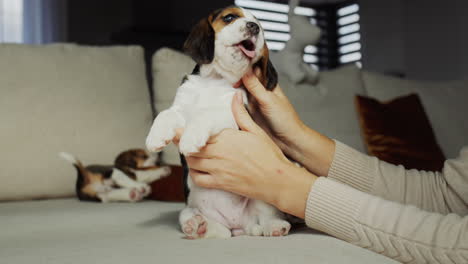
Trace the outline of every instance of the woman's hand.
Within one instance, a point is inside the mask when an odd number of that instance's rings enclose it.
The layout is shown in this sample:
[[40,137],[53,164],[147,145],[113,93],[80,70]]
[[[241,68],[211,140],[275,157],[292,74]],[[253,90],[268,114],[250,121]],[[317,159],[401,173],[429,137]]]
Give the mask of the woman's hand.
[[295,145],[296,135],[305,129],[305,126],[299,117],[297,113],[283,92],[280,86],[278,85],[271,91],[266,90],[257,77],[261,75],[260,69],[257,67],[255,74],[251,71],[247,72],[245,76],[242,79],[243,84],[252,96],[254,100],[249,104],[254,107],[249,108],[249,111],[256,123],[266,132],[267,132],[277,145],[287,154],[293,151],[291,147]]
[[[233,101],[232,109],[236,120],[241,130],[226,129],[216,136],[212,137],[201,151],[185,158],[190,168],[190,175],[195,184],[203,187],[220,189],[251,198],[262,200],[286,212],[303,218],[308,194],[316,177],[305,170],[296,166],[285,157],[279,147],[270,138],[251,118],[244,106],[239,91]],[[178,130],[179,136],[182,131]]]
[[294,108],[284,93],[279,85],[271,91],[266,90],[257,77],[261,74],[257,67],[255,75],[251,70],[242,79],[243,84],[255,100],[250,104],[254,106],[249,111],[253,118],[273,140],[281,149],[286,155],[298,162],[312,172],[318,175],[326,176],[333,159],[335,147],[334,141],[312,129],[308,127],[302,122]]

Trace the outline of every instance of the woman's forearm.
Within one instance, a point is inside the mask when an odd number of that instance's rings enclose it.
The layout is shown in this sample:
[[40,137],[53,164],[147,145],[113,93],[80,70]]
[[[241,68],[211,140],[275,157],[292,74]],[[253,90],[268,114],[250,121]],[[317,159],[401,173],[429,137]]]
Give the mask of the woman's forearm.
[[285,179],[281,181],[276,181],[276,186],[272,186],[273,190],[272,191],[276,193],[276,198],[272,202],[275,207],[282,211],[300,218],[304,220],[307,199],[311,189],[317,177],[306,170],[289,162],[275,171],[279,176],[274,178],[279,179]]
[[298,133],[291,137],[285,145],[283,151],[291,158],[303,166],[311,172],[319,176],[327,176],[335,154],[335,142],[331,139],[304,125],[303,124],[299,130],[298,128]]
[[453,214],[445,215],[424,211],[414,206],[392,202],[357,190],[328,178],[323,177],[316,180],[308,198],[305,220],[308,226],[349,242],[395,259],[401,262],[422,263],[468,263],[468,216],[463,217]]

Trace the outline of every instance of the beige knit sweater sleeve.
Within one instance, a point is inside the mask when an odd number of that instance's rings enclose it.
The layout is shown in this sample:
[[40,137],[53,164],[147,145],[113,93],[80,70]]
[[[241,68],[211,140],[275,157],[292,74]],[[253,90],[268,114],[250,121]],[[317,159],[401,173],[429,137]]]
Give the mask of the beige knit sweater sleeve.
[[464,148],[457,159],[447,161],[441,173],[407,170],[400,166],[395,166],[358,152],[337,141],[335,156],[327,178],[321,177],[314,184],[309,195],[306,210],[306,225],[402,262],[421,263],[468,263],[468,192],[468,148]]

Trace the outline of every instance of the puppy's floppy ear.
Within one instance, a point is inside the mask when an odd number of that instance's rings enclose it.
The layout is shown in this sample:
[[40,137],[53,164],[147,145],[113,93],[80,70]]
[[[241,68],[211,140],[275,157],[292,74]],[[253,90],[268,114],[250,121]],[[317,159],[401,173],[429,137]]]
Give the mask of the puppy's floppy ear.
[[254,64],[254,68],[256,67],[260,67],[262,76],[260,77],[260,81],[264,86],[267,90],[272,90],[277,86],[278,80],[278,75],[274,67],[269,58],[269,54],[268,49],[266,43],[263,48],[263,55],[261,59],[257,62]]
[[184,44],[183,49],[197,64],[209,64],[213,60],[214,54],[214,49],[215,33],[212,27],[210,22],[211,16],[199,21],[197,25],[195,25]]
[[133,168],[137,168],[137,163],[135,155],[136,154],[134,150],[130,150],[122,152],[118,155],[114,162],[114,166],[122,170],[126,167]]

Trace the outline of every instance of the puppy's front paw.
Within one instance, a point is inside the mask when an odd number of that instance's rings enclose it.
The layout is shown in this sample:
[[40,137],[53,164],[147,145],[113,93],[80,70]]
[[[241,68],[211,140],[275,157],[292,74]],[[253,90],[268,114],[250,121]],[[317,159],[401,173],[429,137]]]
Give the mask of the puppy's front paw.
[[209,130],[206,130],[202,128],[195,129],[195,128],[192,129],[188,128],[184,133],[179,143],[179,149],[181,153],[187,156],[193,153],[199,152],[200,149],[205,146],[207,141],[208,141],[210,134]]
[[290,230],[291,226],[290,223],[284,220],[278,219],[272,219],[267,222],[263,227],[263,235],[266,236],[284,236],[288,234]]
[[195,214],[190,218],[182,224],[182,230],[187,237],[189,239],[203,238],[207,231],[207,222],[205,218],[201,215],[199,214]]
[[135,188],[138,192],[141,197],[140,200],[145,197],[149,195],[151,192],[151,187],[147,184],[140,184],[139,186]]
[[161,176],[160,176],[161,178],[166,177],[170,175],[171,175],[172,171],[171,167],[169,166],[164,166],[160,168],[161,170]]
[[180,124],[180,118],[176,112],[172,111],[164,111],[159,114],[155,120],[149,133],[146,139],[146,145],[147,149],[151,152],[159,152],[167,145],[171,142],[175,135],[175,130]]
[[129,201],[132,202],[137,202],[142,200],[144,196],[142,194],[139,189],[140,188],[129,188],[129,192],[128,193],[129,197]]

